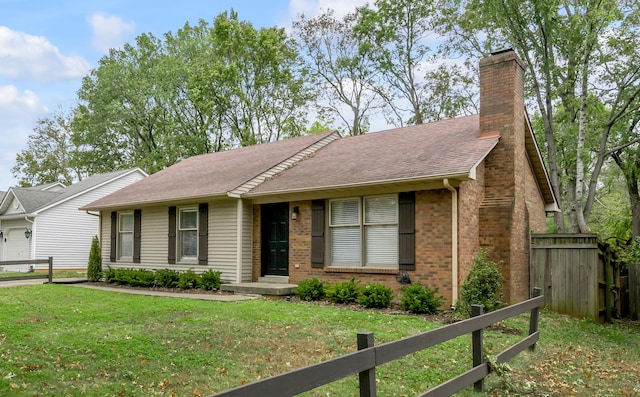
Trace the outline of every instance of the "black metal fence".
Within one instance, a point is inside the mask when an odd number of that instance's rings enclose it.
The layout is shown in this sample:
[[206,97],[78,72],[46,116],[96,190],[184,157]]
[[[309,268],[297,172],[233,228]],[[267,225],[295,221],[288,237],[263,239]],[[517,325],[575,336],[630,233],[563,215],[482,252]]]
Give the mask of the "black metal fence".
[[375,371],[377,366],[428,348],[466,334],[472,333],[472,346],[473,368],[458,376],[421,394],[420,397],[434,397],[449,396],[473,384],[476,390],[482,390],[484,378],[493,370],[484,360],[483,351],[483,329],[491,325],[530,310],[529,335],[496,356],[497,364],[506,362],[527,348],[533,350],[539,338],[538,324],[539,308],[544,304],[544,297],[540,295],[541,289],[535,288],[532,299],[486,314],[482,314],[482,306],[473,306],[473,317],[423,333],[396,341],[374,346],[374,337],[372,333],[362,333],[357,336],[358,351],[317,364],[237,387],[233,389],[215,394],[215,397],[247,397],[251,396],[272,397],[293,396],[333,382],[356,373],[359,373],[359,388],[361,397],[376,397]]

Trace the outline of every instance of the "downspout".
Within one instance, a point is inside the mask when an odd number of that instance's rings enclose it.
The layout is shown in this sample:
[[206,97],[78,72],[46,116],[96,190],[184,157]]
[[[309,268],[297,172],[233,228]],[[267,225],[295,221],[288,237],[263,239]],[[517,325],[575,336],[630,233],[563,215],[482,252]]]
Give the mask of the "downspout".
[[454,307],[458,299],[458,206],[457,204],[458,194],[456,189],[450,185],[449,181],[446,177],[443,181],[444,186],[452,193],[452,209],[451,207],[452,214],[451,219],[452,237],[452,307]]
[[241,284],[242,280],[243,252],[243,203],[240,197],[237,202],[237,217],[236,234],[237,238],[236,245],[236,282]]

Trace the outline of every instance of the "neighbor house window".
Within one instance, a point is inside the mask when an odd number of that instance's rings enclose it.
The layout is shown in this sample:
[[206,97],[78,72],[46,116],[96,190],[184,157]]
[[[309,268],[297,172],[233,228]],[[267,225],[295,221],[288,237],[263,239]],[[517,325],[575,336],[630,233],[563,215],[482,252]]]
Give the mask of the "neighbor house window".
[[133,212],[128,212],[126,213],[119,213],[118,218],[118,260],[133,260],[133,240],[134,218]]
[[331,265],[353,267],[398,267],[398,202],[397,195],[385,195],[330,200],[329,229]]
[[184,208],[179,210],[178,234],[179,236],[178,242],[180,257],[180,261],[196,261],[198,258],[198,208]]

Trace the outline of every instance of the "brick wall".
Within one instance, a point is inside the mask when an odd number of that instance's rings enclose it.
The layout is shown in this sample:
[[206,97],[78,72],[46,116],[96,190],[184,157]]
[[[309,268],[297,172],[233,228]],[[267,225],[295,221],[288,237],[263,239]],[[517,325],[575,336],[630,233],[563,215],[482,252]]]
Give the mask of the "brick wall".
[[526,198],[526,177],[529,167],[525,149],[524,70],[522,63],[512,50],[480,60],[480,137],[500,133],[500,141],[485,161],[485,197],[480,207],[480,245],[488,249],[491,259],[502,262],[502,272],[505,279],[504,297],[507,302],[514,303],[526,299],[529,295],[528,235],[530,226]]

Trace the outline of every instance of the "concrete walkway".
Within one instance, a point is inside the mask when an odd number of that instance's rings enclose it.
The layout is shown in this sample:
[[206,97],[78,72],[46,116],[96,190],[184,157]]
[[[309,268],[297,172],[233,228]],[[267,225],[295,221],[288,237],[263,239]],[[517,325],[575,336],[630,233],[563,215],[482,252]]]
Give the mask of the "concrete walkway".
[[[87,283],[85,279],[66,279],[62,278],[53,280],[53,284],[57,284],[115,292],[149,296],[204,300],[212,301],[229,302],[257,299],[262,297],[257,295],[234,294],[180,293],[169,292],[149,290],[143,289],[125,288],[92,285]],[[40,285],[48,282],[44,279],[36,279],[34,280],[22,280],[0,281],[0,288],[25,286],[30,285]]]

